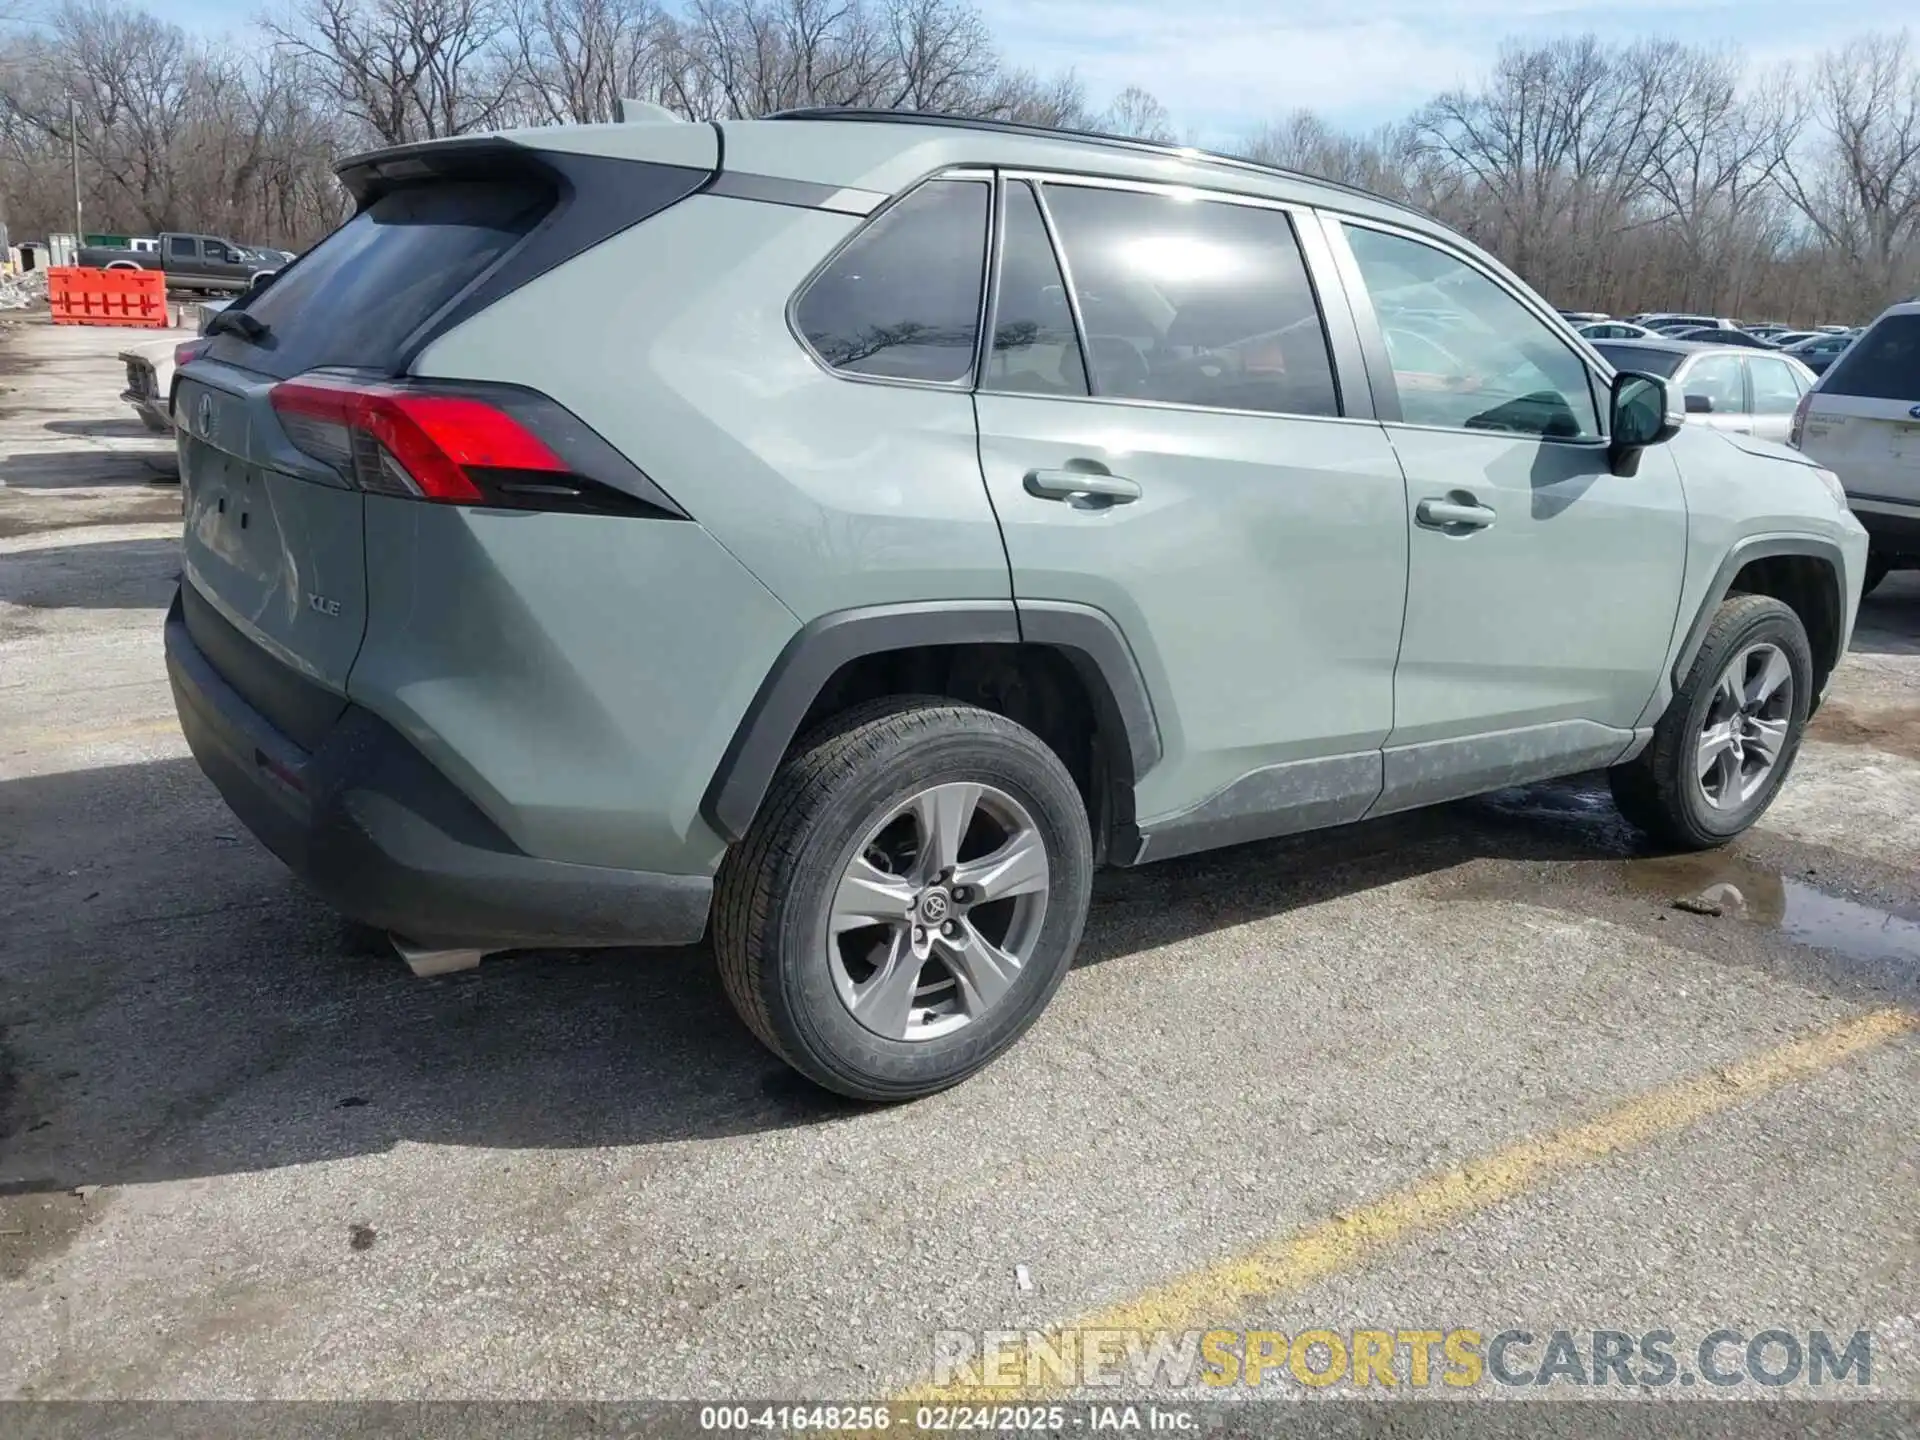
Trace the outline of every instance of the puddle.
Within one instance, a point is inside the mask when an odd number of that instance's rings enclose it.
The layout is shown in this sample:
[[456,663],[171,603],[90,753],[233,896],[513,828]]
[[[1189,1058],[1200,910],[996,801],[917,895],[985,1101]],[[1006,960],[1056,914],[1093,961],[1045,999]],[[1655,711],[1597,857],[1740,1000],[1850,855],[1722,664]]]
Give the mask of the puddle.
[[[1814,869],[1791,876],[1739,849],[1670,856],[1568,857],[1516,871],[1504,865],[1447,887],[1447,897],[1515,901],[1622,921],[1653,933],[1666,933],[1664,922],[1691,922],[1716,928],[1710,932],[1738,952],[1744,927],[1759,926],[1806,950],[1829,977],[1844,976],[1877,990],[1920,991],[1920,910],[1851,898],[1820,887]],[[1579,818],[1586,809],[1581,796],[1529,790],[1509,793],[1488,803],[1504,814],[1531,820]],[[1732,886],[1740,899],[1721,916],[1696,920],[1673,906],[1676,900],[1697,897],[1716,886]],[[1622,899],[1630,901],[1630,913],[1622,913]]]
[[1823,951],[1882,978],[1910,982],[1920,978],[1920,916],[1835,895],[1805,881],[1755,864],[1740,855],[1723,851],[1705,854],[1651,857],[1581,867],[1584,874],[1595,871],[1616,885],[1668,905],[1676,898],[1698,895],[1714,885],[1731,885],[1740,892],[1745,911],[1727,917],[1770,928],[1794,943]]

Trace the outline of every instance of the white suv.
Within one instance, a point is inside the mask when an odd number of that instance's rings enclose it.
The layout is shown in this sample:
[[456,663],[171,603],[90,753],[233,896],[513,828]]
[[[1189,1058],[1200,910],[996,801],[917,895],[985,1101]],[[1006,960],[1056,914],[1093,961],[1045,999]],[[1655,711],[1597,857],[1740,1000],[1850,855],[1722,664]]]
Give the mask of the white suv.
[[1795,416],[1790,442],[1841,477],[1852,509],[1870,536],[1871,548],[1865,588],[1869,592],[1893,568],[1920,566],[1920,300],[1892,306],[1832,365],[1802,401]]

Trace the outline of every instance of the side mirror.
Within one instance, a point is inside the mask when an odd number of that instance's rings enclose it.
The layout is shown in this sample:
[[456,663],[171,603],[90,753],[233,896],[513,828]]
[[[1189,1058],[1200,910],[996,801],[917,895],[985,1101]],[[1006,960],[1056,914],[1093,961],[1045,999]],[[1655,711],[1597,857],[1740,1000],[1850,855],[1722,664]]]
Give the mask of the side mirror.
[[1614,474],[1625,476],[1637,475],[1640,453],[1649,446],[1665,443],[1679,433],[1685,415],[1672,413],[1666,382],[1655,376],[1623,371],[1615,376],[1610,390],[1609,462]]
[[1695,393],[1690,393],[1684,396],[1685,412],[1689,414],[1709,414],[1714,412],[1714,404],[1710,397]]

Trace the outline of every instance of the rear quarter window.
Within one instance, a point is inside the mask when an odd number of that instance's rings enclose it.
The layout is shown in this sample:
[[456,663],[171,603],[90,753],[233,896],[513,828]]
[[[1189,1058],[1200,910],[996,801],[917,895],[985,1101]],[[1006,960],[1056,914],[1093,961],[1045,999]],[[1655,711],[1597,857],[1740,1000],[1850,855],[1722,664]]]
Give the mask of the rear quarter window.
[[854,237],[803,290],[794,307],[794,323],[818,357],[834,370],[874,377],[951,384],[971,377],[981,318],[990,188],[983,180],[935,180],[919,187],[889,208]]
[[444,181],[393,191],[360,212],[244,304],[247,311],[269,327],[270,339],[260,346],[222,336],[210,350],[211,357],[282,378],[321,366],[396,367],[407,337],[513,248],[552,209],[556,196],[539,181]]
[[1920,313],[1886,316],[1860,337],[1834,365],[1821,388],[1823,392],[1860,398],[1920,402]]

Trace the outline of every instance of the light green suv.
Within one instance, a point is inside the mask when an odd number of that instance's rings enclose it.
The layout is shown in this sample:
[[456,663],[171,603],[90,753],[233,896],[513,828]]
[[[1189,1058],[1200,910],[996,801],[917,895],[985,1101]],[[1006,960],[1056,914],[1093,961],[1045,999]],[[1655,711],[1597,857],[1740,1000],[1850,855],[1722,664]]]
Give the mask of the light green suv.
[[914,116],[823,112],[741,123],[562,127],[432,143],[346,161],[356,217],[227,312],[176,380],[186,569],[165,637],[180,717],[198,761],[250,829],[343,911],[388,931],[423,972],[515,947],[712,942],[727,989],[753,1032],[807,1076],[847,1095],[900,1100],[956,1083],[1014,1043],[1059,986],[1082,935],[1094,867],[1134,865],[1606,767],[1624,814],[1668,845],[1711,846],[1743,831],[1775,796],[1853,627],[1867,545],[1832,476],[1785,448],[1682,424],[1659,379],[1618,374],[1513,275],[1444,227],[1388,201],[1279,170],[1136,142]]

